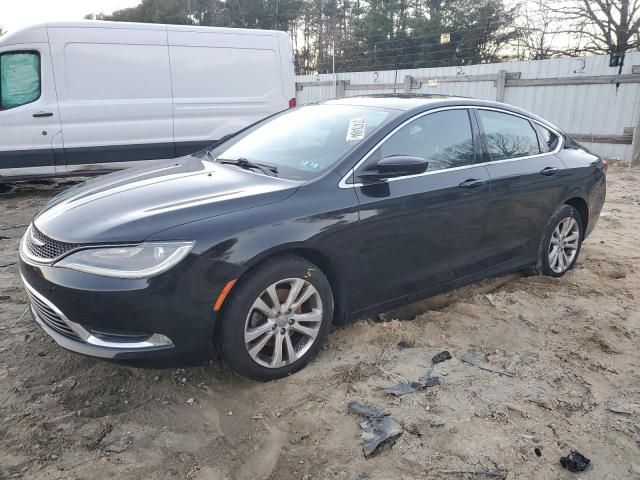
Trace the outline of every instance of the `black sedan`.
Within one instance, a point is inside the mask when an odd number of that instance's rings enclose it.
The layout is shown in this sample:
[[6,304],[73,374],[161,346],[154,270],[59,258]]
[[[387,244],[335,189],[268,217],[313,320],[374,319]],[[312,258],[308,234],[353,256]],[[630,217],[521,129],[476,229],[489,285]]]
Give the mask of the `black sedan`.
[[583,240],[594,228],[604,201],[607,164],[553,125],[525,111],[499,103],[445,97],[374,96],[328,101],[275,114],[200,153],[147,168],[131,169],[97,178],[72,188],[50,201],[36,216],[21,242],[20,270],[35,319],[58,344],[73,351],[104,358],[123,359],[218,352],[236,373],[254,379],[275,379],[299,370],[318,353],[332,325],[407,303],[490,276],[520,269],[532,269],[543,275],[561,276],[574,266]]

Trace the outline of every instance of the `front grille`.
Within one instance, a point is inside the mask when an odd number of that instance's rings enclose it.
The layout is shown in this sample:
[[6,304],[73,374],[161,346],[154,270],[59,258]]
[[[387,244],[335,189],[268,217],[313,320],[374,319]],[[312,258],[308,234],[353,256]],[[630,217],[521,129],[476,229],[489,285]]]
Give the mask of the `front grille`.
[[44,302],[36,296],[27,288],[26,290],[34,312],[39,319],[54,331],[70,339],[81,341],[81,339],[68,325],[60,315]]
[[51,261],[56,260],[72,250],[80,246],[80,244],[62,242],[49,238],[37,229],[34,224],[30,228],[27,232],[25,240],[25,247],[28,253],[31,257],[40,261]]

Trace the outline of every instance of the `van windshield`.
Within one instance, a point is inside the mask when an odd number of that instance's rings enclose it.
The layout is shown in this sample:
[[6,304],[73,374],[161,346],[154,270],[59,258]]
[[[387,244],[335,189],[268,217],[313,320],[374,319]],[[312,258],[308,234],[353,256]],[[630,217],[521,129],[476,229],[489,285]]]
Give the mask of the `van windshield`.
[[280,177],[295,180],[310,180],[325,172],[382,124],[400,112],[393,110],[368,107],[344,105],[309,105],[286,111],[264,120],[238,135],[201,154],[213,161],[228,163],[235,162],[237,166],[262,165],[262,169],[256,167],[255,171],[259,172],[267,169]]

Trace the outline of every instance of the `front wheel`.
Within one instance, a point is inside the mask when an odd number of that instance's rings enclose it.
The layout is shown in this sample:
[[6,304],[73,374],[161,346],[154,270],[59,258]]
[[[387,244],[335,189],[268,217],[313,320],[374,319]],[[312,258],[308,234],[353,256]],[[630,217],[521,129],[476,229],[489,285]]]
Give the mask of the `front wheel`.
[[547,224],[539,252],[538,268],[541,273],[548,276],[557,277],[563,276],[566,272],[573,268],[577,260],[580,251],[584,231],[581,216],[575,208],[569,205],[563,205],[556,211]]
[[271,380],[284,377],[301,369],[318,353],[329,331],[333,316],[333,297],[329,281],[316,265],[293,254],[270,259],[246,275],[227,299],[228,305],[223,316],[219,342],[223,359],[233,371],[244,377],[256,380]]

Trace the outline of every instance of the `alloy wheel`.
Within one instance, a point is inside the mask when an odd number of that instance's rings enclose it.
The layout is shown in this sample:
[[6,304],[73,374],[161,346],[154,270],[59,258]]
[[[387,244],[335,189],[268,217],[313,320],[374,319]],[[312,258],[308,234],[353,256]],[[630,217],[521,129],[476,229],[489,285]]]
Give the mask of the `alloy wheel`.
[[580,231],[578,223],[573,217],[565,217],[556,227],[551,237],[548,255],[550,269],[559,274],[565,272],[572,263],[576,256],[578,251],[580,236]]
[[287,278],[272,284],[263,291],[253,303],[246,318],[244,333],[245,346],[252,359],[258,364],[268,368],[279,368],[291,364],[306,354],[317,338],[323,319],[322,301],[318,292],[310,282],[299,278]]

